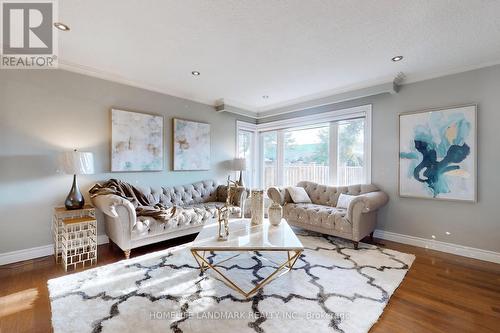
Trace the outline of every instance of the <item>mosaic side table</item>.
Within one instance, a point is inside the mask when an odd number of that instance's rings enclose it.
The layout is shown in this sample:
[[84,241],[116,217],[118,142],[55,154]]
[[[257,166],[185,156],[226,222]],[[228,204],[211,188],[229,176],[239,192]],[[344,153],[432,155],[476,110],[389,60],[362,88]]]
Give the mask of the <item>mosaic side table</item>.
[[54,243],[54,255],[57,263],[62,263],[66,271],[70,268],[76,269],[79,266],[83,267],[96,264],[97,260],[97,222],[95,216],[95,210],[91,205],[87,205],[83,208],[78,210],[67,210],[63,207],[58,207],[54,209],[54,214],[52,228]]

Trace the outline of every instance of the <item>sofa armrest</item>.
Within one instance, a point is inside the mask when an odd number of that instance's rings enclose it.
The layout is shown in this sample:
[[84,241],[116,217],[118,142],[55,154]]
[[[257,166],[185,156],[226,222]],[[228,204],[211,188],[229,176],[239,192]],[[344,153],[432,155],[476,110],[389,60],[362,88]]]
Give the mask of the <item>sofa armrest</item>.
[[[106,215],[112,218],[118,219],[122,222],[126,222],[123,220],[128,220],[128,230],[132,230],[137,218],[135,208],[132,203],[128,200],[116,195],[110,194],[105,195],[100,195],[96,196],[91,199],[94,206],[102,211]],[[124,209],[121,211],[125,211],[127,216],[120,216],[117,210],[119,206]]]
[[384,206],[388,202],[389,198],[385,192],[381,191],[377,191],[375,192],[371,192],[356,196],[350,203],[348,208],[347,215],[347,219],[352,222],[357,213],[367,213],[375,211]]

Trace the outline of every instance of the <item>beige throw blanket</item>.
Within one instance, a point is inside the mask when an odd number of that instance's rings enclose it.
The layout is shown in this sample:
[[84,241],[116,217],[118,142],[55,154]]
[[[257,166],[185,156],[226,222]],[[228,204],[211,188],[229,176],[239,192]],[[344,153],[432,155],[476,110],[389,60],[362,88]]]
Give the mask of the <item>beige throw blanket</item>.
[[89,191],[92,198],[101,195],[106,195],[111,194],[119,196],[130,201],[133,205],[135,207],[137,216],[148,216],[164,222],[174,217],[177,210],[175,206],[166,206],[162,204],[151,202],[152,196],[146,196],[139,189],[128,183],[115,179],[111,179],[103,184],[95,184]]

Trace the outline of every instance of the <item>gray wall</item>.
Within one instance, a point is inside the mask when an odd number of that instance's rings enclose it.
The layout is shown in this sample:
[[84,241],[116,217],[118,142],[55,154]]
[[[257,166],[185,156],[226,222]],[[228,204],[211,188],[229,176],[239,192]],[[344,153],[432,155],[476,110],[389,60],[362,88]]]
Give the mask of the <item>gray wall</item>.
[[[147,185],[160,184],[182,184],[208,178],[224,179],[228,172],[223,163],[232,158],[235,150],[235,117],[228,114],[217,114],[210,106],[63,71],[40,70],[36,71],[0,71],[0,253],[50,244],[50,226],[52,206],[61,205],[71,184],[71,176],[56,174],[55,156],[62,151],[75,148],[95,152],[97,175],[80,177],[82,190],[86,190],[94,181],[115,177],[137,184]],[[407,85],[396,95],[382,95],[288,115],[289,117],[366,104],[373,104],[373,131],[372,180],[390,194],[391,202],[380,214],[379,228],[396,233],[426,238],[436,235],[437,240],[500,252],[499,205],[500,173],[500,139],[500,65],[464,73]],[[478,174],[479,202],[475,204],[402,198],[397,195],[398,130],[397,115],[401,112],[420,110],[432,107],[457,105],[467,103],[478,103],[478,153],[479,157]],[[163,114],[165,118],[167,165],[170,169],[170,155],[171,117],[181,117],[212,123],[212,171],[205,172],[109,173],[109,107]]]
[[[2,70],[0,74],[0,253],[52,244],[50,229],[53,206],[62,205],[71,185],[71,176],[58,174],[55,160],[58,153],[76,148],[82,151],[90,151],[95,154],[96,174],[91,176],[80,176],[80,187],[85,193],[94,181],[115,177],[135,184],[146,185],[157,185],[162,184],[175,185],[213,178],[223,182],[229,172],[225,162],[233,158],[235,150],[235,116],[227,113],[218,113],[210,106],[60,70],[28,70],[20,71]],[[166,172],[108,173],[110,164],[110,107],[161,114],[165,117]],[[212,170],[200,172],[171,172],[171,117],[178,117],[212,123]],[[99,230],[103,234],[103,226],[101,222]]]
[[[372,181],[389,193],[391,200],[388,206],[383,209],[379,217],[379,229],[402,234],[430,239],[435,234],[436,240],[500,252],[500,130],[500,65],[406,85],[395,95],[385,94],[310,110],[265,119],[264,122],[366,104],[373,104],[372,155]],[[399,198],[397,193],[398,155],[398,114],[402,112],[422,110],[435,107],[459,105],[470,103],[478,103],[478,203],[464,203],[405,198]]]

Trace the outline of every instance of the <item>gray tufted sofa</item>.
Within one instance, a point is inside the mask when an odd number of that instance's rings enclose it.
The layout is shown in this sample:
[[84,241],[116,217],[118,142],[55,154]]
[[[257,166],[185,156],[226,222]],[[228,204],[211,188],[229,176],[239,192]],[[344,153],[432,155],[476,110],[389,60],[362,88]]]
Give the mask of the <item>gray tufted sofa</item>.
[[[216,216],[217,208],[223,206],[227,197],[227,186],[217,184],[213,179],[182,186],[153,188],[149,187],[139,187],[142,192],[156,203],[161,203],[166,206],[177,206],[177,213],[175,217],[165,222],[156,220],[151,217],[137,216],[135,209],[131,202],[117,195],[102,195],[92,198],[93,205],[104,213],[105,226],[108,237],[124,251],[126,258],[130,256],[131,249],[185,235],[199,232],[204,223],[212,221]],[[244,188],[239,188],[230,208],[231,217],[241,217],[247,192]]]
[[[296,185],[304,188],[313,203],[293,203],[289,194],[285,188],[269,187],[268,196],[275,202],[283,206],[283,216],[289,224],[322,233],[352,240],[357,250],[359,241],[368,235],[373,236],[377,221],[377,210],[388,202],[388,195],[380,190],[374,185],[357,185],[341,187],[328,186],[306,181],[302,181]],[[351,202],[348,209],[340,209],[335,207],[340,194],[343,193],[357,196]]]

